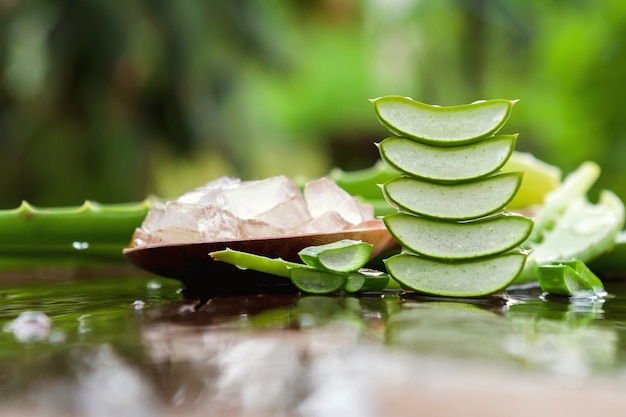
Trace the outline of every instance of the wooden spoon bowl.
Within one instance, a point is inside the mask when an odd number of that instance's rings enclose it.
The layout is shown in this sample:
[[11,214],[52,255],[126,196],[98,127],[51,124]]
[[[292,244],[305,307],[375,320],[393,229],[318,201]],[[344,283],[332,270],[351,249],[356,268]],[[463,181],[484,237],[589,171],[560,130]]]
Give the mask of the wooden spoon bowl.
[[216,261],[209,256],[210,252],[221,250],[228,248],[274,258],[279,258],[300,263],[298,252],[305,247],[325,244],[344,239],[359,240],[373,244],[372,258],[396,246],[397,243],[387,230],[381,220],[372,227],[329,233],[290,236],[260,239],[178,244],[160,244],[126,248],[123,252],[127,259],[140,268],[157,275],[182,281],[185,286],[185,295],[196,297],[210,297],[223,294],[245,294],[265,292],[291,292],[295,291],[289,280],[281,277],[270,276],[252,271],[243,271],[231,265]]

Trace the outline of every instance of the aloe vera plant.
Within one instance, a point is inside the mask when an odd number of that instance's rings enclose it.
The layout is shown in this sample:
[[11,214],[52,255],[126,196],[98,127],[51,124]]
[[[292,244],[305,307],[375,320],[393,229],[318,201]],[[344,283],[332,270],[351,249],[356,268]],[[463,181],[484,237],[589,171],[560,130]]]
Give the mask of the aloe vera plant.
[[30,267],[37,266],[38,262],[42,264],[67,264],[71,259],[87,263],[94,261],[125,261],[121,251],[127,245],[133,232],[143,221],[152,203],[149,199],[139,202],[116,204],[101,204],[91,201],[86,201],[80,206],[66,207],[38,208],[24,201],[18,208],[0,211],[0,267],[10,268],[23,266]]
[[[470,297],[487,295],[503,290],[514,281],[523,269],[528,254],[520,247],[531,233],[533,221],[523,216],[509,217],[505,211],[506,204],[513,199],[521,184],[522,174],[518,172],[502,173],[498,171],[511,156],[517,135],[494,136],[506,122],[515,101],[505,100],[488,100],[460,106],[444,107],[426,105],[405,97],[391,96],[372,100],[377,115],[382,124],[399,137],[384,140],[379,146],[381,158],[402,175],[383,184],[384,195],[391,205],[397,208],[398,213],[385,216],[386,226],[402,247],[402,253],[383,260],[391,277],[407,288],[424,293],[441,296]],[[419,153],[418,161],[402,153]]]

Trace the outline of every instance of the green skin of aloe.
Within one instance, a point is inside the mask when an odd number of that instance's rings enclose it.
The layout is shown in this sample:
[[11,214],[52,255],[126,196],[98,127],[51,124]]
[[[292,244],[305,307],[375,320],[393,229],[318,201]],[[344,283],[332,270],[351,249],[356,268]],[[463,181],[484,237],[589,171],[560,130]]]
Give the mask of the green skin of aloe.
[[146,200],[141,202],[118,204],[101,204],[87,200],[82,206],[70,207],[38,208],[24,202],[16,209],[0,210],[0,267],[12,268],[17,267],[35,267],[39,265],[62,265],[68,263],[94,264],[126,261],[122,254],[123,248],[127,246],[136,227],[140,226],[152,205],[152,201]]

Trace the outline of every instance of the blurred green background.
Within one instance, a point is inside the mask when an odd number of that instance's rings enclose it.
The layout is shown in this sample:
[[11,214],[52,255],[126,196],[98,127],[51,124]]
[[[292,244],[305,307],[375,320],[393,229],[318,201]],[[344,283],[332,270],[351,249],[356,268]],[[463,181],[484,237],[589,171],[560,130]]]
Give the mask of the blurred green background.
[[369,98],[397,93],[432,104],[451,105],[491,98],[521,99],[504,129],[508,133],[520,132],[517,150],[528,151],[568,172],[587,159],[598,162],[604,170],[596,188],[610,188],[626,201],[626,3],[622,0],[305,0],[296,1],[190,0],[181,1],[145,0],[114,2],[103,0],[0,0],[0,208],[14,208],[23,198],[38,206],[78,205],[87,198],[107,203],[141,200],[149,194],[170,198],[224,174],[250,179],[282,174],[309,178],[325,175],[334,166],[349,170],[369,167],[379,158],[374,143],[389,135],[377,122]]

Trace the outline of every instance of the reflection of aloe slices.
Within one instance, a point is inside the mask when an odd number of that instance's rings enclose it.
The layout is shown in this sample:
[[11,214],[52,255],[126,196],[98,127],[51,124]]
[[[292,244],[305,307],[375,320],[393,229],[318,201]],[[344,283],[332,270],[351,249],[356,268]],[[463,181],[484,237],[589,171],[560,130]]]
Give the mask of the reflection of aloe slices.
[[482,180],[459,184],[438,184],[405,177],[392,180],[386,183],[383,188],[386,196],[390,202],[404,211],[433,218],[460,220],[473,219],[489,215],[503,209],[508,202],[512,199],[521,182],[522,173],[509,173],[495,175]]
[[496,171],[503,166],[510,156],[515,146],[517,135],[500,135],[473,144],[451,147],[439,147],[425,144],[401,137],[391,137],[384,140],[379,144],[380,157],[392,167],[406,174],[425,179],[441,182],[449,182],[464,181],[486,176]]
[[389,273],[402,285],[419,292],[433,295],[455,297],[468,297],[481,296],[497,292],[506,288],[515,278],[523,268],[526,257],[525,253],[517,251],[512,251],[490,257],[461,262],[445,262],[432,260],[419,256],[404,253],[392,256],[384,261]]
[[386,96],[371,100],[375,107],[375,111],[381,123],[394,133],[439,146],[453,146],[473,142],[494,134],[501,128],[509,117],[515,101],[501,99],[482,101],[464,105],[443,107],[430,105],[413,100],[407,97],[395,96]]
[[529,235],[533,225],[532,220],[524,216],[516,215],[503,215],[495,216],[470,222],[447,222],[434,220],[402,213],[398,213],[384,217],[385,224],[392,235],[402,244],[404,248],[425,256],[443,259],[466,259],[487,256],[507,251],[521,244]]

